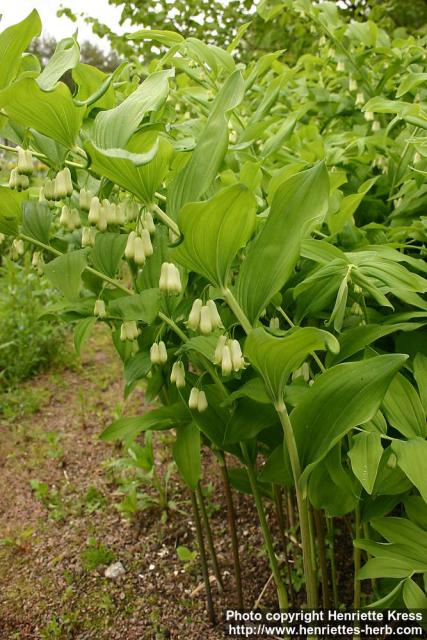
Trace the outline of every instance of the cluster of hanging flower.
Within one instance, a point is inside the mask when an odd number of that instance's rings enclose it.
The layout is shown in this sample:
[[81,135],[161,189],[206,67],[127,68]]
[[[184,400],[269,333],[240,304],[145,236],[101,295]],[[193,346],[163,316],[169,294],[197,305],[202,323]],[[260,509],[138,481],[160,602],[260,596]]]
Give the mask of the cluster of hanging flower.
[[208,404],[205,392],[195,387],[193,387],[190,392],[188,404],[190,409],[196,410],[201,413],[208,408]]
[[150,349],[150,359],[152,364],[159,364],[161,365],[166,363],[168,359],[166,346],[163,341],[153,343]]
[[179,270],[173,263],[164,262],[161,266],[161,270],[160,274],[159,285],[160,290],[168,294],[173,295],[179,295],[182,291],[182,287]]
[[11,170],[9,181],[9,187],[21,191],[27,189],[30,184],[29,176],[31,176],[33,172],[33,159],[31,151],[22,149],[21,147],[17,147],[17,166]]
[[182,361],[178,361],[173,364],[171,372],[170,379],[171,383],[176,384],[177,389],[185,387],[185,369],[184,365]]
[[235,339],[231,339],[224,335],[219,337],[214,354],[214,364],[221,366],[221,371],[223,376],[229,376],[233,371],[236,372],[245,368],[245,363],[239,342]]
[[222,322],[215,303],[213,300],[208,300],[204,306],[202,300],[198,298],[194,301],[188,318],[187,327],[194,331],[200,330],[203,335],[210,335],[215,329],[223,327]]
[[40,192],[39,201],[43,202],[47,201],[50,206],[55,206],[56,202],[71,196],[73,192],[73,186],[71,174],[69,168],[67,167],[58,172],[54,178],[46,178]]
[[121,324],[120,333],[120,341],[134,341],[140,335],[140,331],[138,328],[136,321],[126,321]]

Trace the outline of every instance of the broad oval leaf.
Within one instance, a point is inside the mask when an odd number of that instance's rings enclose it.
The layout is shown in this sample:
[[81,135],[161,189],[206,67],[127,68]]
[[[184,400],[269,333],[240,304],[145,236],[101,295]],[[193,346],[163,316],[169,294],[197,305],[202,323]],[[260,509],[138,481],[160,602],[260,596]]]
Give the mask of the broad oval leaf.
[[143,431],[153,430],[157,431],[170,429],[189,422],[191,418],[187,408],[181,403],[175,403],[170,405],[152,410],[140,416],[122,417],[115,421],[104,430],[100,436],[101,440],[126,440],[133,439]]
[[381,437],[379,433],[371,432],[362,432],[352,437],[352,445],[348,453],[350,459],[353,472],[367,493],[372,494],[379,466],[383,452],[383,448],[381,444]]
[[291,275],[299,257],[301,241],[309,232],[312,225],[324,217],[328,207],[329,185],[328,175],[324,164],[320,163],[312,168],[298,173],[287,179],[276,191],[266,223],[250,247],[237,279],[236,288],[237,299],[251,322],[254,323],[273,296],[283,287]]
[[202,275],[217,287],[226,287],[228,274],[233,261],[239,249],[245,245],[253,231],[255,223],[255,198],[243,184],[236,184],[222,190],[210,199],[204,202],[189,204],[182,209],[179,216],[179,226],[184,238],[182,243],[171,253],[175,259],[188,269]]
[[95,243],[90,255],[93,264],[96,269],[112,278],[116,275],[126,244],[128,236],[124,234],[114,233],[98,233],[95,239]]
[[424,410],[419,397],[415,389],[409,381],[402,374],[398,374],[393,380],[383,401],[383,411],[390,424],[401,433],[407,437],[411,438],[419,436],[424,437],[427,435],[427,428]]
[[199,480],[201,476],[201,460],[200,451],[201,441],[199,428],[193,421],[188,424],[179,426],[176,431],[176,439],[173,448],[173,456],[179,471],[185,482],[190,489],[196,489]]
[[144,116],[148,113],[159,109],[167,99],[169,91],[169,83],[168,79],[174,75],[174,70],[166,70],[152,73],[145,79],[143,83],[118,106],[112,109],[100,113],[96,116],[94,130],[94,144],[98,147],[104,149],[117,149],[125,147],[139,126]]
[[366,423],[375,416],[392,379],[407,359],[407,355],[383,355],[356,362],[340,364],[319,375],[302,400],[292,412],[290,417],[295,435],[304,479],[308,477],[314,465],[322,459],[343,436],[356,426]]
[[23,203],[23,222],[22,233],[45,244],[49,244],[50,230],[52,219],[52,214],[47,204],[34,201],[28,201]]
[[78,299],[81,286],[81,276],[87,264],[87,254],[86,250],[78,250],[59,256],[44,266],[44,270],[45,274],[55,287],[59,289],[64,296],[70,301],[74,301]]
[[14,80],[21,64],[21,54],[26,50],[32,39],[40,34],[42,27],[38,12],[34,9],[25,19],[20,22],[5,29],[0,35],[0,58],[1,62],[0,69],[0,89],[2,89]]
[[73,146],[83,118],[85,107],[76,107],[68,88],[64,83],[58,83],[53,91],[46,92],[41,89],[34,78],[24,78],[0,91],[0,106],[13,121],[26,127],[30,127],[68,147]]
[[415,438],[406,441],[394,440],[392,444],[392,448],[397,457],[397,463],[400,468],[419,491],[423,499],[427,504],[427,477],[426,470],[427,448],[427,441],[421,438]]
[[134,320],[143,322],[149,324],[155,320],[160,310],[160,293],[159,289],[148,289],[138,294],[124,296],[112,301],[109,305],[108,310],[111,315],[116,315],[128,321]]
[[28,192],[18,192],[7,187],[0,186],[0,233],[15,236],[18,234],[18,227],[21,221],[21,207],[22,201],[28,198]]
[[326,331],[312,327],[297,328],[289,330],[284,337],[276,337],[261,328],[253,330],[246,339],[244,350],[245,355],[261,375],[273,401],[282,401],[285,384],[290,374],[301,365],[310,353],[317,350],[329,349],[333,351],[339,349],[339,344],[335,337]]
[[67,71],[74,68],[78,64],[80,56],[80,48],[74,37],[63,39],[57,43],[55,51],[40,75],[36,79],[37,83],[42,90],[47,91],[51,91],[64,74]]

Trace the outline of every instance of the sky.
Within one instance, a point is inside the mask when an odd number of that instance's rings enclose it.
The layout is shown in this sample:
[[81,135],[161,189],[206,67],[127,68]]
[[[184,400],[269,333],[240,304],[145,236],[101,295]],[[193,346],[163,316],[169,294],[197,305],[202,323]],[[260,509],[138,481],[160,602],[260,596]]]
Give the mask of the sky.
[[73,34],[78,27],[80,41],[89,40],[103,48],[108,49],[108,43],[100,39],[92,33],[90,26],[86,25],[81,17],[76,23],[71,22],[66,16],[59,18],[55,15],[61,5],[70,7],[75,14],[86,13],[99,18],[116,32],[121,33],[127,31],[126,27],[119,27],[119,20],[121,11],[119,7],[109,5],[107,0],[67,0],[30,0],[0,0],[0,13],[2,17],[0,24],[0,31],[9,26],[18,22],[24,18],[35,8],[40,14],[43,26],[43,35],[51,35],[58,40]]

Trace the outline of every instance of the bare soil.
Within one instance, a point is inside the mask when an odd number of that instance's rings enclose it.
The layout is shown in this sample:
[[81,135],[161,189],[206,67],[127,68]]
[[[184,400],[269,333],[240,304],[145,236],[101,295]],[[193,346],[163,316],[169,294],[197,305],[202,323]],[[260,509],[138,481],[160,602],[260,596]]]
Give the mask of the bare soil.
[[[224,608],[236,606],[230,542],[219,471],[210,453],[204,452],[204,484],[212,487],[208,501],[225,587],[223,597],[213,587],[219,624],[214,628],[208,623],[202,577],[197,559],[184,563],[177,556],[176,547],[197,548],[189,497],[175,473],[170,479],[169,500],[178,504],[178,510],[167,510],[167,517],[155,508],[140,511],[131,520],[124,518],[116,507],[120,501],[121,471],[112,469],[112,462],[124,456],[121,447],[100,441],[99,434],[120,412],[130,415],[146,410],[142,389],[136,390],[128,401],[123,400],[122,368],[105,335],[89,341],[80,363],[67,369],[43,374],[23,385],[23,394],[40,391],[41,405],[37,412],[22,417],[14,416],[0,422],[0,640],[74,639],[85,640],[206,639],[215,640],[226,637],[223,622]],[[238,521],[246,608],[252,608],[270,575],[251,497],[234,492]],[[170,463],[170,435],[156,436],[157,475],[161,478]],[[84,555],[96,544],[109,555],[93,568],[88,567]],[[122,561],[126,574],[114,580],[104,577],[105,567],[113,561]],[[273,609],[276,605],[274,590],[271,582],[262,597],[262,606]],[[35,480],[48,485],[48,494],[43,496],[30,483]],[[296,558],[293,571],[298,580],[300,560]],[[155,489],[145,486],[143,490],[156,497]]]

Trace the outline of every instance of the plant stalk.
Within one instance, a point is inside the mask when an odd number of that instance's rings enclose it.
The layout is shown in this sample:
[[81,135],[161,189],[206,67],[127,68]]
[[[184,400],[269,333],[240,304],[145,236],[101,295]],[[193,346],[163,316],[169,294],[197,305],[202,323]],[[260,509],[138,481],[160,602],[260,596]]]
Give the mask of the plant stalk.
[[[357,579],[357,575],[360,569],[361,565],[361,549],[354,547],[353,555],[354,561],[354,596],[353,607],[356,609],[360,608],[361,602],[361,581]],[[357,503],[355,510],[355,527],[354,538],[359,538],[361,534],[361,518],[360,507]]]
[[206,507],[200,483],[200,481],[196,488],[196,494],[200,508],[202,519],[206,534],[208,547],[212,561],[214,573],[217,583],[219,592],[222,594],[224,590],[224,586],[220,570],[217,556],[214,544],[212,532]]
[[329,585],[328,576],[328,571],[326,553],[324,525],[323,512],[313,508],[313,515],[316,531],[317,542],[322,585],[322,600],[323,608],[330,608],[330,603]]
[[244,610],[244,602],[241,575],[241,568],[239,554],[239,550],[236,523],[236,517],[231,489],[225,457],[221,454],[220,467],[222,475],[224,490],[227,503],[227,508],[228,524],[232,545],[233,560],[238,607],[240,610]]
[[308,608],[317,608],[317,579],[315,571],[313,569],[312,546],[310,529],[309,508],[307,499],[303,496],[300,485],[301,470],[297,447],[291,423],[285,406],[283,402],[277,402],[275,407],[282,425],[284,433],[284,443],[288,451],[294,478],[300,526],[300,531],[303,555],[303,563],[306,580],[307,590],[307,604]]
[[332,516],[331,518],[327,517],[326,520],[328,536],[330,544],[331,554],[331,572],[332,584],[333,602],[334,608],[338,608],[339,602],[338,596],[337,581],[336,565],[335,560],[335,539],[334,522]]
[[277,517],[279,525],[279,529],[285,561],[289,587],[290,596],[289,598],[291,606],[293,605],[295,598],[292,579],[292,573],[287,548],[287,541],[284,533],[286,526],[283,508],[281,488],[277,484],[273,484],[273,488],[275,503]]
[[192,489],[190,492],[194,518],[195,520],[196,529],[202,572],[205,586],[208,614],[210,622],[214,625],[216,624],[216,620],[209,577],[209,573],[208,568],[201,521],[197,503],[196,494]]
[[245,443],[241,442],[240,444],[249,478],[253,495],[254,497],[259,519],[270,562],[270,565],[275,581],[280,609],[287,609],[289,605],[286,589],[281,577],[278,563],[271,535],[266,518],[265,512],[260,492],[257,484],[255,472]]

